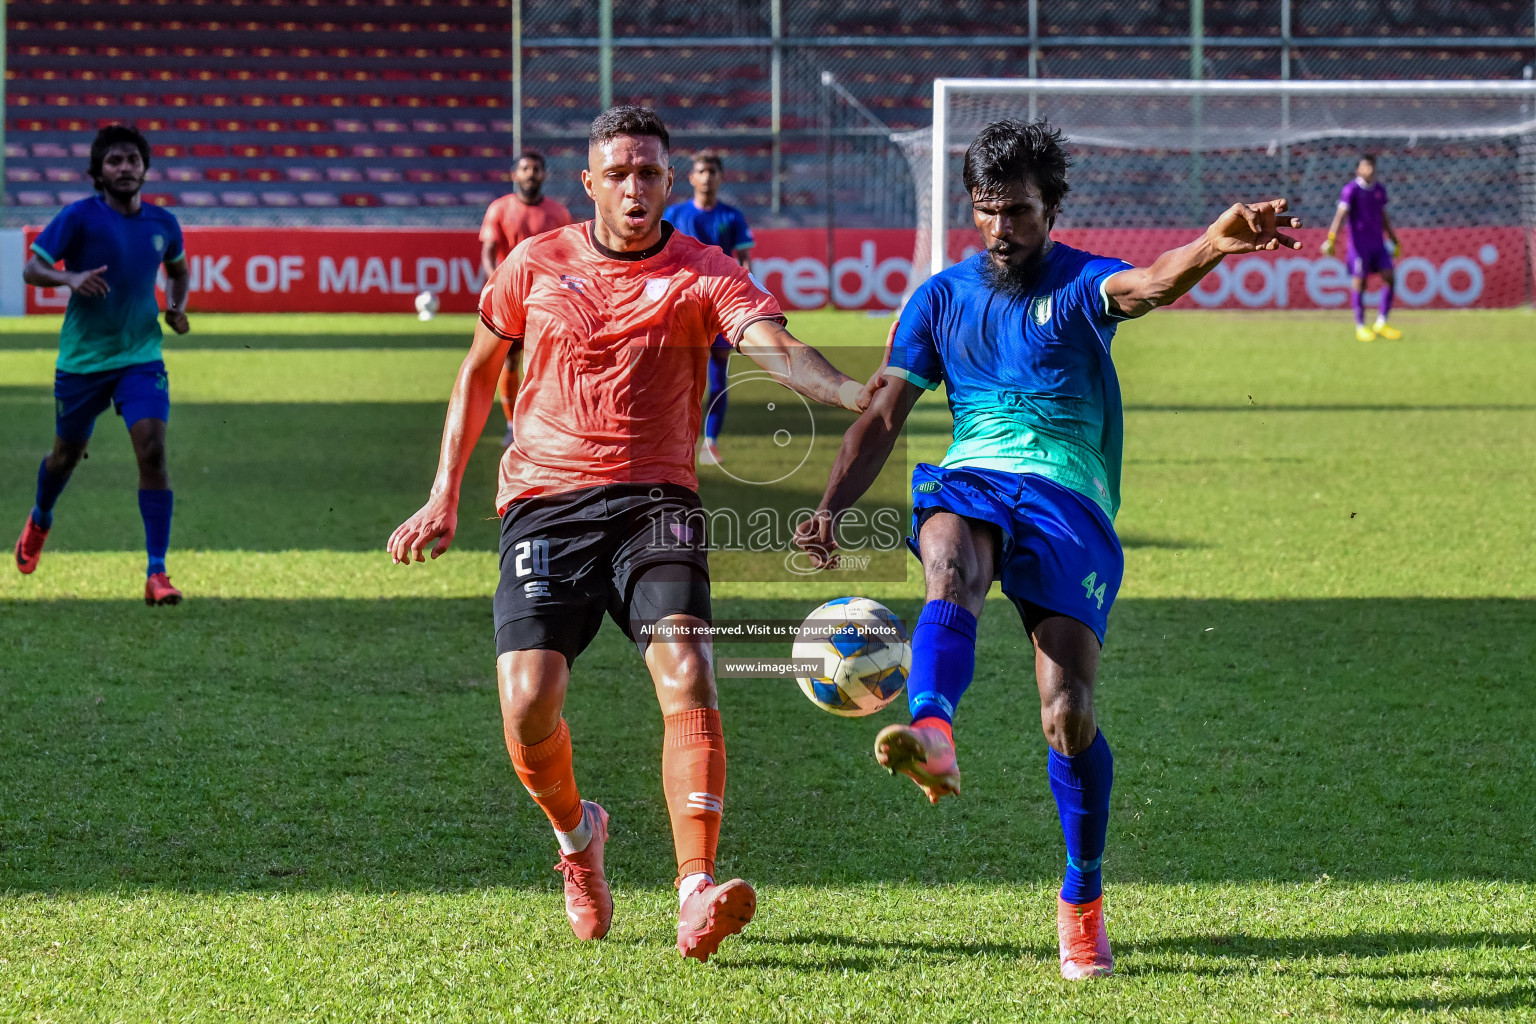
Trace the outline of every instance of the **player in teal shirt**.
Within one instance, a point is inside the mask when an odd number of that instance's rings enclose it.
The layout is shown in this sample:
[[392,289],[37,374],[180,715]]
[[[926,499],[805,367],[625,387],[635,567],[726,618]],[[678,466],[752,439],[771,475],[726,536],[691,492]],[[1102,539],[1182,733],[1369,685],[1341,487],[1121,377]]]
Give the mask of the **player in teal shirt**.
[[148,561],[145,600],[152,605],[179,603],[182,594],[170,583],[165,566],[173,502],[166,469],[165,440],[169,410],[168,379],[162,359],[156,276],[163,265],[167,283],[166,323],[181,335],[189,330],[185,309],[189,280],[180,225],[169,211],[141,200],[140,193],[151,156],[146,139],[132,127],[113,125],[100,130],[92,144],[89,169],[99,194],[69,205],[52,220],[35,241],[23,276],[31,286],[68,288],[71,293],[61,333],[55,381],[56,423],[54,447],[39,467],[36,500],[14,549],[17,569],[26,575],[35,571],[52,523],[54,506],[87,447],[97,416],[113,405],[130,433],[139,469],[139,505],[145,526]]
[[984,128],[967,151],[963,175],[985,251],[932,277],[917,290],[893,327],[886,385],[846,434],[818,512],[797,532],[797,543],[823,566],[832,556],[838,519],[868,488],[888,457],[910,409],[924,392],[945,385],[954,419],[953,441],[940,466],[919,464],[914,472],[912,549],[923,561],[927,599],[913,632],[908,692],[913,724],[888,726],[876,738],[876,760],[890,771],[910,775],[932,802],[961,792],[953,735],[954,712],[974,673],[977,618],[994,579],[1017,608],[1033,644],[1050,785],[1058,807],[1068,861],[1057,914],[1061,974],[1069,980],[1107,975],[1113,968],[1102,904],[1102,872],[1113,762],[1094,713],[1093,694],[1100,649],[1125,563],[1112,522],[1118,510],[1123,421],[1120,394],[1110,352],[1116,325],[1180,298],[1227,255],[1301,245],[1278,230],[1299,226],[1284,200],[1232,206],[1198,239],[1141,268],[1054,243],[1049,234],[1068,187],[1062,135],[1044,122],[1001,121]]

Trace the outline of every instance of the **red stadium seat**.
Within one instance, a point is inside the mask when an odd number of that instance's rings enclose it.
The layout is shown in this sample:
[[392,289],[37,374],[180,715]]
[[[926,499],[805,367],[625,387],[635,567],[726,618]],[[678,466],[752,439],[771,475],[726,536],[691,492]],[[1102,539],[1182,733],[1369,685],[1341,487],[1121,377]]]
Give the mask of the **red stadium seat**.
[[238,181],[240,177],[239,170],[232,168],[206,168],[203,173],[204,178],[211,181],[220,182],[227,182]]
[[282,174],[278,169],[270,168],[250,168],[243,173],[246,181],[269,182],[282,180]]
[[368,193],[344,193],[339,197],[340,205],[351,207],[374,207],[380,205],[378,197]]
[[310,146],[310,151],[313,156],[330,159],[340,157],[344,155],[344,148],[338,145],[332,144],[322,144]]
[[264,155],[264,149],[262,146],[242,143],[231,146],[230,151],[231,155],[246,158],[258,158]]
[[168,193],[143,193],[142,197],[144,201],[155,205],[164,207],[177,205],[177,200],[174,194]]
[[227,155],[224,145],[209,143],[197,143],[190,146],[192,156],[200,158],[219,158]]
[[286,158],[297,158],[304,156],[304,151],[302,147],[290,144],[279,144],[272,147],[272,154],[277,157]]
[[406,179],[414,183],[431,183],[443,180],[442,174],[435,170],[419,168],[410,168],[405,173]]

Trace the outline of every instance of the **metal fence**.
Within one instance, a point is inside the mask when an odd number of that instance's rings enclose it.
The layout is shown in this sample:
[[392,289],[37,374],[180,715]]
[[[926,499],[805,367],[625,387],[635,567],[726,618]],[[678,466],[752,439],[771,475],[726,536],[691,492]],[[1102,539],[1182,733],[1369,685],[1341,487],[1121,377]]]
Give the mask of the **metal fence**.
[[889,135],[929,125],[934,77],[1146,78],[1521,78],[1536,64],[1536,2],[1500,0],[1189,0],[1139,3],[1096,0],[725,0],[704,4],[675,0],[564,2],[557,0],[513,0],[517,142],[549,153],[554,181],[574,179],[585,159],[584,132],[589,119],[608,102],[637,102],[658,109],[671,128],[680,171],[693,148],[708,146],[726,154],[726,197],[764,225],[886,226],[911,223],[914,191],[905,160]]

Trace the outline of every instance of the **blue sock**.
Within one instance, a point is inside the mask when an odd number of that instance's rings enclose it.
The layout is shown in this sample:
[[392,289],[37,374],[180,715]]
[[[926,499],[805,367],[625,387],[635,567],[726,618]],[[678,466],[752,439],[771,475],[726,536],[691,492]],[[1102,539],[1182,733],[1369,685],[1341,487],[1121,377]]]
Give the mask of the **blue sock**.
[[968,610],[951,602],[941,600],[925,603],[912,633],[912,662],[907,684],[910,710],[913,720],[930,716],[952,721],[959,700],[971,683],[974,674],[977,620]]
[[42,530],[50,530],[53,519],[52,511],[56,502],[69,479],[70,474],[56,475],[48,472],[46,457],[39,466],[35,503],[32,513],[32,521]]
[[141,516],[144,521],[148,559],[147,575],[166,572],[165,560],[169,543],[174,493],[170,490],[151,490],[141,489],[138,493]]
[[729,353],[725,353],[723,358],[712,352],[708,369],[708,396],[706,400],[706,411],[704,435],[710,439],[717,439],[722,429],[728,402],[726,391],[728,382],[727,373]]
[[1060,895],[1067,903],[1082,904],[1096,899],[1102,892],[1101,862],[1105,847],[1114,761],[1106,741],[1099,731],[1090,747],[1068,758],[1051,748],[1048,758],[1048,771],[1051,790],[1055,799],[1066,845],[1068,866]]

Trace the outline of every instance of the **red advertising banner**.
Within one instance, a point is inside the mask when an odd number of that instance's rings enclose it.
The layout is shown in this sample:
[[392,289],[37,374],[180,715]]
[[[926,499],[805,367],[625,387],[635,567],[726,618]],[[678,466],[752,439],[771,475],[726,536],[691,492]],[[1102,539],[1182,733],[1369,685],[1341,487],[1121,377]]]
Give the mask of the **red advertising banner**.
[[[479,268],[479,244],[474,231],[430,229],[187,227],[185,237],[192,279],[189,307],[194,312],[411,312],[416,293],[436,292],[443,312],[473,312],[484,278]],[[832,266],[828,268],[826,234],[819,228],[759,230],[752,260],[754,276],[790,310],[822,308],[829,302],[846,309],[891,309],[897,307],[911,280],[915,233],[911,228],[836,230]],[[1397,264],[1396,298],[1400,308],[1508,307],[1530,301],[1529,239],[1520,228],[1407,228],[1400,232],[1405,251]],[[1227,258],[1178,308],[1250,309],[1336,309],[1348,306],[1350,277],[1342,252],[1330,258],[1319,251],[1326,232],[1308,228],[1297,233],[1306,249]],[[1145,265],[1162,252],[1193,239],[1194,229],[1062,229],[1054,236],[1066,244]],[[27,312],[59,312],[68,302],[63,289],[27,289]],[[980,241],[974,231],[955,229],[948,239],[951,259],[975,253]],[[26,233],[29,245],[39,229]]]

